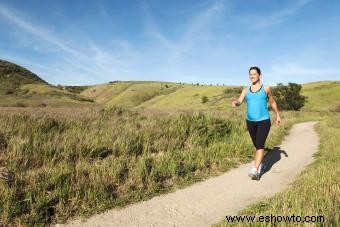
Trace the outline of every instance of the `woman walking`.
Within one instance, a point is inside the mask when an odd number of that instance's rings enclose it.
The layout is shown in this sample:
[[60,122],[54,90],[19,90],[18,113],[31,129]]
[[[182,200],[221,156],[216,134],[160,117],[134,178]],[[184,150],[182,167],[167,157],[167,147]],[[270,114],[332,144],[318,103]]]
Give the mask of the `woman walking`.
[[267,98],[272,108],[276,114],[276,124],[279,125],[281,121],[277,105],[273,97],[272,92],[270,87],[263,85],[260,81],[261,71],[258,67],[254,66],[249,69],[249,75],[252,85],[243,89],[241,94],[239,98],[231,101],[232,107],[240,106],[245,97],[247,106],[246,122],[248,131],[250,135],[252,141],[255,148],[254,159],[254,165],[250,170],[248,174],[252,179],[259,179],[263,169],[262,161],[264,156],[264,148],[265,142],[270,130],[271,125],[271,121],[269,113],[267,107]]

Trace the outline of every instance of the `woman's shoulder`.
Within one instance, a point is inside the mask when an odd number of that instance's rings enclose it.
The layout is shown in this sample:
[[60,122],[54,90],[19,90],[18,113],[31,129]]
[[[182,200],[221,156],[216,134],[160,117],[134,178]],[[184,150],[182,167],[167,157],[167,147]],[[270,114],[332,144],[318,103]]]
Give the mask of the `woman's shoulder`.
[[272,88],[268,85],[263,85],[264,89],[266,93],[267,95],[270,90]]

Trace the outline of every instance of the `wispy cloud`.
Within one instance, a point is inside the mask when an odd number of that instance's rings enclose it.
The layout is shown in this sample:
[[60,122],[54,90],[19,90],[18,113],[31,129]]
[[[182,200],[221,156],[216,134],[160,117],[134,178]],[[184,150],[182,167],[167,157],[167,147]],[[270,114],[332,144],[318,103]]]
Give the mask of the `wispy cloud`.
[[214,41],[215,35],[216,34],[212,34],[211,26],[216,19],[218,19],[219,14],[222,13],[225,8],[225,0],[219,0],[214,2],[209,6],[204,8],[199,11],[193,16],[188,19],[185,23],[185,28],[182,34],[177,37],[176,40],[171,40],[167,35],[163,33],[157,24],[152,12],[149,6],[145,1],[141,1],[142,10],[146,26],[146,34],[150,35],[153,38],[168,51],[170,51],[165,54],[170,57],[170,61],[173,60],[179,59],[182,57],[190,57],[196,55],[192,52],[204,48],[204,45],[207,46],[208,42],[204,43],[202,42],[209,41]]
[[200,53],[193,54],[198,56],[208,52],[212,53],[216,51],[216,47],[215,46],[219,39],[221,34],[216,33],[213,29],[213,25],[217,24],[221,24],[222,15],[225,13],[226,9],[225,0],[218,0],[208,7],[201,11],[189,21],[185,34],[181,38],[179,42],[182,48],[186,50],[186,52],[197,52],[199,49]]
[[145,20],[145,33],[154,39],[159,44],[168,51],[169,51],[170,55],[168,56],[178,56],[182,54],[183,54],[184,50],[173,41],[172,41],[163,34],[160,30],[158,25],[157,25],[153,15],[148,4],[144,1],[140,1],[144,22]]
[[41,40],[49,43],[59,48],[65,52],[70,54],[74,56],[78,56],[79,58],[86,59],[87,57],[80,52],[68,46],[63,40],[56,36],[52,34],[52,32],[42,27],[38,26],[37,26],[18,16],[11,10],[1,5],[0,9],[0,13],[6,18],[14,24],[25,31],[35,36]]
[[278,10],[266,12],[263,12],[254,14],[242,15],[242,17],[236,16],[235,17],[239,21],[240,21],[249,25],[255,29],[263,29],[272,26],[280,24],[286,21],[291,17],[296,14],[301,10],[308,4],[314,0],[297,0],[295,1],[291,1],[290,4]]
[[[71,63],[72,67],[76,68],[86,73],[88,77],[95,77],[100,78],[104,81],[109,79],[111,75],[131,65],[132,60],[135,59],[136,55],[131,49],[126,41],[122,41],[117,45],[118,41],[113,42],[116,48],[114,53],[118,53],[121,55],[117,56],[101,48],[91,41],[88,42],[87,51],[79,50],[73,42],[72,45],[65,41],[66,39],[58,36],[51,31],[40,25],[30,22],[27,17],[19,16],[19,13],[6,7],[1,4],[0,7],[0,16],[2,16],[23,31],[33,36],[39,41],[52,46],[63,53],[59,55],[66,61]],[[59,72],[61,70],[55,70]]]

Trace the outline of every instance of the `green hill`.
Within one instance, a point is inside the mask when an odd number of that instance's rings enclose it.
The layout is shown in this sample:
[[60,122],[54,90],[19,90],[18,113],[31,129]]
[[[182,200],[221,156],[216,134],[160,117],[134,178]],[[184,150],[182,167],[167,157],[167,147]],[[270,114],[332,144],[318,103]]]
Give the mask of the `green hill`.
[[0,94],[10,94],[14,93],[19,89],[21,85],[28,84],[47,84],[47,82],[43,80],[36,75],[26,69],[22,67],[7,61],[1,60],[0,61]]
[[22,106],[20,107],[29,106],[71,106],[88,104],[92,104],[93,100],[69,91],[67,88],[61,89],[55,86],[49,84],[38,76],[25,68],[13,63],[4,60],[0,60],[0,106]]
[[302,109],[306,111],[335,111],[340,112],[340,81],[318,81],[316,82],[306,83],[302,85],[301,94],[308,97],[308,101]]
[[[243,86],[225,86],[207,85],[199,86],[191,84],[159,82],[133,81],[120,81],[120,82],[97,85],[85,90],[81,94],[87,97],[93,98],[96,102],[110,106],[111,105],[130,107],[137,109],[143,108],[144,109],[166,110],[183,109],[226,109],[230,108],[230,102],[232,98],[239,97]],[[301,94],[307,96],[307,100],[302,110],[307,111],[340,111],[340,81],[318,81],[309,83],[302,84]],[[207,102],[203,103],[202,99],[203,95],[207,97]],[[244,104],[239,108],[245,108]]]
[[[241,91],[240,87],[224,86],[216,86],[205,85],[201,86],[190,84],[168,82],[154,81],[118,81],[109,83],[96,85],[85,90],[80,94],[93,99],[97,102],[109,106],[118,106],[139,109],[157,109],[161,110],[174,109],[219,109],[227,107],[226,102],[232,97],[239,95]],[[208,98],[207,102],[202,103],[202,98],[204,95]]]
[[104,84],[97,85],[85,90],[81,94],[87,97],[92,98],[97,102],[111,106],[135,107],[149,100],[161,95],[165,95],[170,94],[184,86],[177,83],[166,82],[148,81],[117,81]]

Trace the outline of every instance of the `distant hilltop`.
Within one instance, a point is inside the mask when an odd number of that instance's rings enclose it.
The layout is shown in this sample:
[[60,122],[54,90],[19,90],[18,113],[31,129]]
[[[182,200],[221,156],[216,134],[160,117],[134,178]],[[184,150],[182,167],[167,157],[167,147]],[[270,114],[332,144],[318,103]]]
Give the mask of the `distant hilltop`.
[[0,87],[4,87],[1,85],[4,85],[12,87],[17,87],[23,84],[33,84],[37,83],[48,84],[48,83],[35,74],[23,67],[13,63],[3,60],[0,59],[0,81],[1,79]]

